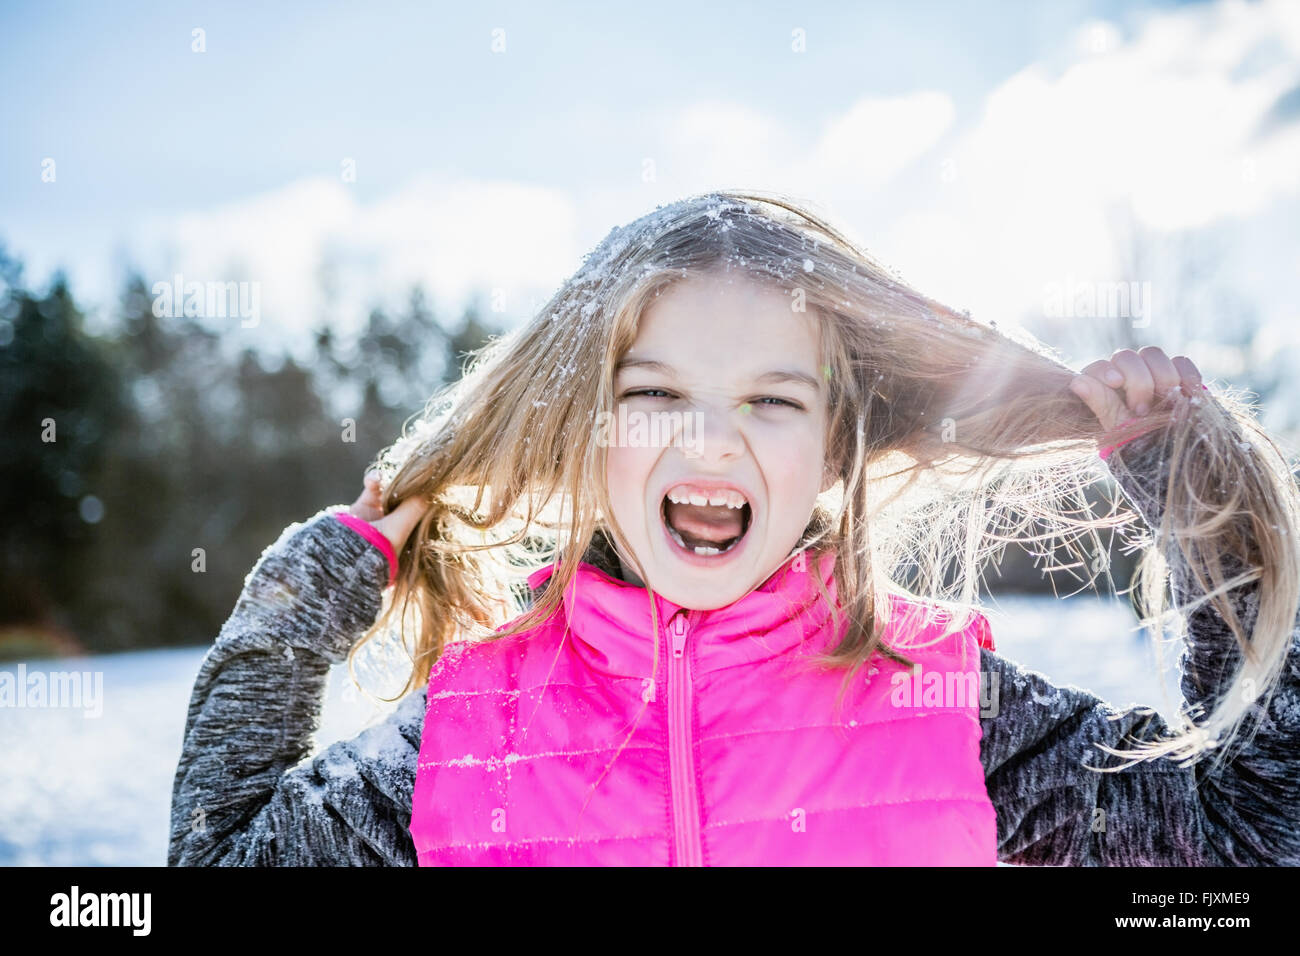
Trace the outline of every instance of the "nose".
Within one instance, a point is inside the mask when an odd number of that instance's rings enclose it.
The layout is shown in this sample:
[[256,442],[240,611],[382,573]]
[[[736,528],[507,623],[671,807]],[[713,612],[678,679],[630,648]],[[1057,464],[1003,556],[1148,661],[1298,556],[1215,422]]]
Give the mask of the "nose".
[[739,417],[745,414],[747,410],[719,408],[709,404],[698,404],[687,416],[682,428],[682,443],[685,455],[692,460],[709,464],[726,463],[742,455],[744,451],[744,441],[739,425]]

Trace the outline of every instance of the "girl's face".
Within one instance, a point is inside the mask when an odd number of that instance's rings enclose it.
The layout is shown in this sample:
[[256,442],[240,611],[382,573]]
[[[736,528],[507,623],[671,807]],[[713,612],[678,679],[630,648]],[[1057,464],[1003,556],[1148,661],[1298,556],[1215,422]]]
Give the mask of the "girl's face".
[[792,310],[788,295],[747,278],[727,275],[683,280],[660,294],[642,316],[637,338],[615,371],[616,419],[606,431],[608,488],[614,515],[654,589],[676,605],[705,610],[727,606],[764,582],[790,555],[811,516],[816,497],[834,482],[825,476],[826,389],[819,367],[819,341],[815,318]]

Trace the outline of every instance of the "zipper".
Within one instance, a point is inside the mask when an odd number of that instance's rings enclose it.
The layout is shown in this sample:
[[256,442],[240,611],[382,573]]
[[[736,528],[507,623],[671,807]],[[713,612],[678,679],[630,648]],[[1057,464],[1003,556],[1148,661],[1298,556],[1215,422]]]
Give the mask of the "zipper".
[[689,611],[679,608],[669,624],[671,655],[669,659],[668,726],[670,745],[670,778],[674,827],[675,858],[678,865],[702,866],[702,845],[700,831],[700,810],[696,786],[692,739],[692,688],[687,640],[691,625]]

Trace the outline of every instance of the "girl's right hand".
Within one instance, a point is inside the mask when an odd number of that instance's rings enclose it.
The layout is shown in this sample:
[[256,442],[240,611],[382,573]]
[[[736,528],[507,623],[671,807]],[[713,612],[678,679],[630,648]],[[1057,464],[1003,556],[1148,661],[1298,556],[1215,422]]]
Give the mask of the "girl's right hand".
[[374,525],[389,541],[393,546],[395,554],[400,554],[411,532],[428,508],[428,502],[418,497],[409,498],[402,502],[390,514],[384,514],[381,507],[380,479],[377,471],[366,473],[362,495],[350,506],[349,513]]
[[1164,399],[1176,387],[1190,397],[1197,396],[1205,389],[1198,368],[1187,356],[1178,355],[1170,359],[1160,347],[1148,346],[1137,351],[1122,349],[1114,352],[1110,359],[1101,359],[1091,363],[1069,383],[1070,389],[1088,405],[1106,430],[1114,429],[1122,418],[1129,417],[1123,424],[1147,415],[1152,406]]

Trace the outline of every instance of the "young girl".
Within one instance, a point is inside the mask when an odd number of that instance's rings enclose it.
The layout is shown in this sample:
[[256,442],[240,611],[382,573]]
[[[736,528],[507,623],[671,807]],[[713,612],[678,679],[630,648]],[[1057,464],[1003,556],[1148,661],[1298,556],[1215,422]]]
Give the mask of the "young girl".
[[[194,686],[172,801],[169,865],[434,864],[858,864],[1243,865],[1300,863],[1300,507],[1287,461],[1238,400],[1205,388],[1193,363],[1152,348],[1122,350],[1076,374],[1035,343],[1016,341],[912,291],[826,222],[782,198],[723,191],[671,203],[610,234],[531,323],[495,342],[378,461],[359,499],[290,526],[255,565]],[[1145,521],[1142,604],[1147,623],[1186,622],[1181,684],[1187,706],[1176,730],[1147,708],[1117,710],[1083,690],[1058,686],[1002,657],[974,601],[982,562],[1009,540],[1061,542],[1099,571],[1098,528],[1127,529],[1135,514],[1096,516],[1082,492],[1108,469]],[[398,636],[412,663],[404,695],[387,721],[309,757],[328,670],[377,635]],[[1073,550],[1087,532],[1093,554]]]

